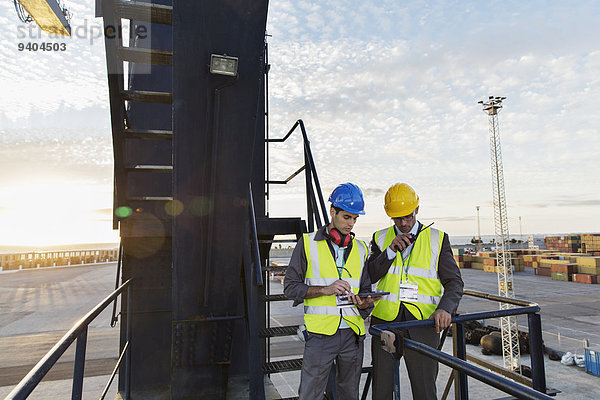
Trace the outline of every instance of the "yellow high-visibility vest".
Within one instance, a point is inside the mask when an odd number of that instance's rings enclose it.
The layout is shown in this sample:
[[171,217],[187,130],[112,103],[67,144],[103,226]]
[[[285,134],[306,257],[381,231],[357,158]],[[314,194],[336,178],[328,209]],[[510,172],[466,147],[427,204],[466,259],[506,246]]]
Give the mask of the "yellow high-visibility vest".
[[[350,284],[353,293],[358,294],[360,287],[360,282],[363,266],[366,260],[368,253],[366,244],[362,241],[353,238],[350,253],[340,276],[332,254],[326,240],[314,241],[315,233],[303,234],[303,241],[307,264],[305,283],[310,286],[328,286],[337,280],[342,279]],[[342,317],[358,335],[365,335],[365,325],[357,307],[337,308],[335,295],[304,299],[304,318],[306,329],[310,332],[328,335],[333,335],[338,329]]]
[[[377,288],[391,293],[374,303],[376,304],[371,315],[386,321],[392,321],[397,317],[400,305],[399,294],[399,287],[401,280],[418,283],[418,290],[417,301],[406,302],[414,305],[406,305],[406,307],[416,319],[427,319],[436,309],[442,295],[442,287],[438,272],[438,264],[444,232],[432,228],[428,228],[420,232],[408,258],[403,261],[401,252],[397,252],[396,256],[386,274],[377,284]],[[389,246],[396,235],[395,228],[391,227],[375,232],[375,241],[382,253]]]

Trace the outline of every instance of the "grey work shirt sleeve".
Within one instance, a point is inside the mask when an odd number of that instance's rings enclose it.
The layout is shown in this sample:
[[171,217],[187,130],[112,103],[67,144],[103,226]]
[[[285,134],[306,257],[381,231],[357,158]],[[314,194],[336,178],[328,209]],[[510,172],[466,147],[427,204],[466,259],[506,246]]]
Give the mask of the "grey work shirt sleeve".
[[290,259],[288,269],[287,267],[284,282],[284,293],[286,297],[293,300],[293,305],[294,307],[302,303],[305,297],[309,287],[305,282],[305,278],[307,267],[307,262],[304,247],[304,242],[302,237],[297,243]]
[[453,256],[448,234],[444,234],[438,265],[438,274],[442,285],[444,289],[443,295],[437,308],[443,309],[451,314],[455,313],[463,294],[463,289],[464,285],[460,271]]
[[[368,273],[366,263],[363,267],[363,271],[361,277],[359,293],[366,293],[371,292],[371,281]],[[365,319],[369,316],[374,307],[374,304],[370,304],[366,309],[360,309],[359,307],[359,312],[362,318]]]

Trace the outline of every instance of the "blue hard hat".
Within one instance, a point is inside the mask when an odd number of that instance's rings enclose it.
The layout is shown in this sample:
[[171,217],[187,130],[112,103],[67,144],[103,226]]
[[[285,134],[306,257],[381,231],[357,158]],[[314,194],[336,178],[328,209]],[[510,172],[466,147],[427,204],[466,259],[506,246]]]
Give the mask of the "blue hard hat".
[[337,207],[350,213],[363,215],[365,214],[364,207],[364,201],[362,192],[359,187],[354,184],[348,182],[339,185],[334,189],[329,198],[329,200],[335,208]]

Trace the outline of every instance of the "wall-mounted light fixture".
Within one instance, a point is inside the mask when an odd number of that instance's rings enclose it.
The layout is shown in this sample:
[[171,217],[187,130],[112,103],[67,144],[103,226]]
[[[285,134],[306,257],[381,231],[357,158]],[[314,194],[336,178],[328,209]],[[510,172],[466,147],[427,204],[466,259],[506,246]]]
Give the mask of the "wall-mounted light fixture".
[[237,76],[238,62],[238,58],[225,55],[211,54],[210,73],[215,74],[231,76]]

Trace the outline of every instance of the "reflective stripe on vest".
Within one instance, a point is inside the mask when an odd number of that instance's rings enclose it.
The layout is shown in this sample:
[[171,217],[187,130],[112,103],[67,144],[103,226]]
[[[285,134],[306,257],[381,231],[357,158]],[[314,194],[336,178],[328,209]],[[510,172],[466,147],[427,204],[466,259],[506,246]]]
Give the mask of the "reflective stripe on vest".
[[[303,241],[307,263],[307,269],[304,282],[310,286],[327,286],[339,279],[346,281],[350,284],[353,293],[358,293],[360,289],[360,280],[364,264],[368,255],[366,243],[353,238],[351,250],[340,278],[335,261],[326,240],[314,241],[315,233],[303,234]],[[304,300],[304,319],[306,327],[309,332],[332,335],[338,330],[342,316],[357,335],[365,335],[364,321],[356,306],[337,309],[335,295],[328,295]]]
[[[398,252],[387,273],[377,284],[378,289],[390,292],[390,294],[377,301],[372,314],[380,319],[391,321],[397,317],[400,305],[399,294],[399,286],[402,279],[418,283],[419,288],[417,300],[409,303],[415,305],[406,307],[416,319],[427,319],[435,310],[440,301],[443,292],[438,273],[438,262],[444,233],[436,229],[428,228],[420,232],[408,259],[408,275],[403,277],[402,254]],[[389,246],[396,235],[395,228],[392,226],[375,233],[375,242],[382,252]]]

